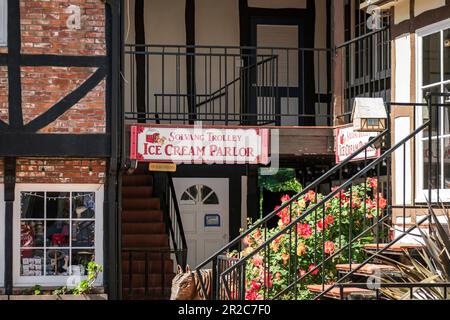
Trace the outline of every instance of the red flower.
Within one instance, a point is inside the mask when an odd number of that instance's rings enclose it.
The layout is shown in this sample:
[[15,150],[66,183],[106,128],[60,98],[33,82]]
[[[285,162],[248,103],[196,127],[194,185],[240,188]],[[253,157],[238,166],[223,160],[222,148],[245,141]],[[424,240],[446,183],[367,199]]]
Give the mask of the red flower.
[[259,267],[263,264],[263,260],[261,256],[257,255],[255,255],[254,257],[253,255],[252,261],[253,265],[257,267]]
[[368,178],[367,181],[369,185],[372,189],[377,189],[378,183],[377,179],[375,178]]
[[251,289],[251,290],[256,291],[257,291],[261,288],[261,284],[254,280],[252,280]]
[[[316,267],[314,264],[311,264],[308,269],[308,272],[312,270]],[[313,275],[317,275],[319,273],[319,269],[317,269],[313,271],[312,274]]]
[[375,203],[378,203],[379,208],[384,209],[387,207],[387,200],[384,198],[383,198],[382,194],[377,195],[379,196],[375,195],[374,199],[375,197]]
[[297,227],[297,231],[298,235],[305,239],[309,238],[312,234],[312,229],[310,225],[306,223],[307,224],[298,224]]
[[314,191],[310,190],[309,192],[308,190],[308,193],[304,195],[304,200],[314,202],[316,197],[316,193]]
[[326,226],[333,225],[334,223],[334,219],[333,215],[330,214],[325,217],[325,222]]
[[332,241],[329,241],[325,242],[325,252],[326,254],[330,254],[334,253],[335,249],[335,246],[333,242]]
[[281,199],[281,203],[283,203],[287,202],[291,199],[289,195],[284,195]]
[[251,300],[251,301],[255,300],[259,300],[261,299],[261,295],[257,293],[254,291],[247,291],[245,297],[246,300]]
[[323,221],[321,220],[320,219],[317,223],[317,229],[320,233],[323,229]]

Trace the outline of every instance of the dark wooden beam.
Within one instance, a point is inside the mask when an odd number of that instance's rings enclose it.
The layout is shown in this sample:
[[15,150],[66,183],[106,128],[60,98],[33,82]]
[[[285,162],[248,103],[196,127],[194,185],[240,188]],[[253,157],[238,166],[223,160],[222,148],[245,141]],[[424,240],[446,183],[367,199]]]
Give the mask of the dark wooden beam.
[[5,247],[5,262],[4,281],[6,294],[9,295],[13,293],[13,262],[14,250],[13,239],[14,235],[13,233],[14,203],[15,199],[16,165],[16,159],[13,157],[8,157],[4,159],[4,190],[5,212],[5,239],[4,243]]
[[21,55],[21,66],[43,66],[66,67],[106,67],[108,63],[108,57],[104,56],[74,56],[66,55],[26,54]]
[[8,101],[9,125],[11,128],[19,130],[23,128],[22,98],[21,77],[21,42],[20,9],[20,2],[16,0],[8,0],[8,33],[7,37],[8,43],[8,83],[9,97]]
[[145,17],[144,19],[145,1],[143,0],[135,0],[135,42],[137,46],[135,50],[136,50],[137,54],[135,55],[136,63],[136,100],[138,116],[138,123],[145,123],[146,101],[146,89],[148,84],[146,84],[146,56],[142,53],[145,53],[145,48],[138,45],[145,45],[146,41],[145,28]]
[[188,103],[189,119],[189,123],[193,124],[196,118],[195,114],[196,112],[196,77],[195,48],[193,47],[196,43],[195,36],[195,0],[186,0],[185,9],[185,17],[186,39],[187,50],[186,63],[186,68]]
[[110,142],[110,134],[41,134],[20,132],[14,133],[8,132],[0,134],[0,157],[5,157],[9,156],[18,157],[81,157],[104,158],[109,157],[111,153]]

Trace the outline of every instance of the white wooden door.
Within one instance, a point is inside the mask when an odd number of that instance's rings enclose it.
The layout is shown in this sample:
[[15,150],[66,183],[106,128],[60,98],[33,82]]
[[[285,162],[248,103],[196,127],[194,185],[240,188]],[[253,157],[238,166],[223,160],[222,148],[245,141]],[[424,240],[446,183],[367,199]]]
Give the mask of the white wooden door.
[[229,179],[203,178],[175,178],[174,182],[188,246],[188,264],[193,268],[208,258],[227,243],[229,239]]

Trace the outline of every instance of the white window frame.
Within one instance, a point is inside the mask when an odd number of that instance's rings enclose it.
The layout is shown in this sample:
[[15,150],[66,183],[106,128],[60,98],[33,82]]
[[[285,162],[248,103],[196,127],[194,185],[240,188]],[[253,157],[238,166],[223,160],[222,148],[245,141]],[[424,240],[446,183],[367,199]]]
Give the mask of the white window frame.
[[[67,285],[70,276],[20,276],[20,215],[21,207],[20,192],[27,192],[95,192],[95,262],[103,266],[103,218],[104,186],[99,184],[17,184],[15,192],[13,231],[13,285],[16,287],[28,287],[36,285],[41,285],[51,287],[57,287]],[[97,286],[103,285],[103,277],[101,273],[95,284]]]
[[4,190],[4,185],[0,183],[0,287],[4,287],[4,281],[5,261],[5,211]]
[[[423,103],[424,99],[423,94],[423,89],[441,84],[441,88],[445,85],[450,84],[450,80],[444,81],[442,77],[443,73],[443,64],[441,64],[441,80],[435,84],[423,86],[423,67],[422,63],[423,51],[423,38],[435,33],[440,32],[442,38],[442,31],[450,28],[450,18],[442,21],[435,23],[417,30],[416,33],[416,95],[416,103]],[[427,202],[428,194],[428,189],[423,188],[424,183],[423,179],[424,177],[423,148],[422,139],[417,139],[416,146],[416,159],[415,159],[417,167],[416,175],[416,193],[415,198],[416,202],[422,203]],[[439,199],[437,199],[437,189],[432,191],[432,202],[446,201],[450,201],[450,189],[439,189]],[[416,107],[416,128],[423,124],[422,116],[423,116],[424,107]],[[441,139],[450,138],[450,134],[440,136]],[[442,40],[441,42],[441,54],[443,54],[444,45]],[[441,117],[441,126],[443,123],[443,117]],[[441,143],[441,149],[443,149],[443,143]],[[441,173],[444,172],[442,167],[441,168]],[[441,155],[443,155],[443,150],[441,150]],[[444,165],[442,160],[441,166]]]
[[0,0],[0,47],[6,47],[7,45],[7,27],[8,23],[7,12],[7,0]]

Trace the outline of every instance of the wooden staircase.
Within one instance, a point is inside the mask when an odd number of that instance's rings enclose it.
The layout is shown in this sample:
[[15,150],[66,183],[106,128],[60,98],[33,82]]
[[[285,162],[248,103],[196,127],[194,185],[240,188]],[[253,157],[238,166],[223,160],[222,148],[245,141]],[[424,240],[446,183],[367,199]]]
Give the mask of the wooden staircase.
[[130,300],[164,300],[170,297],[171,282],[174,276],[174,263],[169,254],[169,238],[164,220],[164,215],[159,198],[155,197],[153,185],[153,176],[147,172],[138,169],[133,175],[123,175],[122,192],[122,275],[123,299]]
[[[355,284],[369,284],[371,276],[374,279],[378,277],[381,278],[385,277],[401,279],[401,272],[393,266],[384,264],[376,259],[374,261],[365,265],[357,264],[340,264],[336,265],[337,272],[343,276],[351,273],[351,275],[346,283]],[[376,291],[364,288],[348,286],[342,288],[334,283],[323,285],[308,285],[307,287],[313,294],[320,294],[331,288],[332,289],[325,293],[321,299],[326,300],[375,300],[380,298],[377,295]],[[407,251],[414,254],[414,251],[423,247],[422,245],[418,244],[399,243],[391,246],[385,251],[383,255],[401,261]],[[385,248],[388,244],[366,244],[363,249],[368,253],[374,253],[381,249]]]

